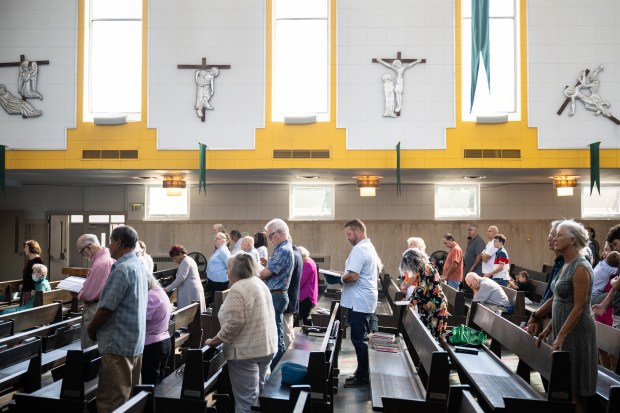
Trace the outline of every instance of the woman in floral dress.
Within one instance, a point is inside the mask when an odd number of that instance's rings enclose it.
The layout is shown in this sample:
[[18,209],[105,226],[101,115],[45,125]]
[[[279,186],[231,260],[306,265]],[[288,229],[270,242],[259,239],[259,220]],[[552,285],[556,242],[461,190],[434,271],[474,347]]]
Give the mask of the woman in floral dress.
[[408,249],[403,253],[400,265],[400,271],[403,276],[407,273],[410,277],[417,278],[417,284],[410,298],[411,300],[410,306],[414,307],[417,311],[423,324],[427,327],[433,337],[437,339],[445,333],[448,318],[447,303],[446,299],[441,287],[441,279],[435,268],[428,261],[424,253],[417,249]]

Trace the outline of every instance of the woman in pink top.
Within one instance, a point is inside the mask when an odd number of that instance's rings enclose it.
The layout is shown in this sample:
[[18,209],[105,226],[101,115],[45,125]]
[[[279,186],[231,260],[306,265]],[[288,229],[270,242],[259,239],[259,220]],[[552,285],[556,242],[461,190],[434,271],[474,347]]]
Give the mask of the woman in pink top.
[[316,305],[318,297],[318,277],[316,264],[309,256],[309,251],[301,246],[298,248],[301,254],[303,262],[302,277],[301,275],[299,298],[299,316],[303,321],[303,325],[312,325],[312,321],[310,317],[310,313],[312,309]]
[[165,376],[165,371],[171,350],[171,345],[170,336],[168,332],[169,322],[171,314],[171,304],[167,295],[153,275],[149,272],[147,281],[148,287],[148,296],[146,320],[146,333],[141,370],[142,384],[151,384],[156,385],[162,381]]

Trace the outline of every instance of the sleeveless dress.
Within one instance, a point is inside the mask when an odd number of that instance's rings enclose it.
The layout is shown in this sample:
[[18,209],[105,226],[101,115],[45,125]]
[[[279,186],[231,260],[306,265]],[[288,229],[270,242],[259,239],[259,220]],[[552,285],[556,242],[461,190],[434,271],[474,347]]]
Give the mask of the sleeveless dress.
[[594,317],[590,309],[591,305],[590,300],[593,282],[593,273],[591,265],[583,256],[579,256],[569,263],[559,275],[552,282],[553,297],[552,314],[552,328],[551,341],[555,340],[557,334],[563,326],[574,306],[574,297],[573,278],[577,267],[582,266],[589,272],[590,280],[585,309],[578,322],[565,339],[561,349],[569,352],[571,363],[571,385],[573,394],[580,396],[591,396],[596,393],[597,377],[598,352],[596,338],[596,327]]

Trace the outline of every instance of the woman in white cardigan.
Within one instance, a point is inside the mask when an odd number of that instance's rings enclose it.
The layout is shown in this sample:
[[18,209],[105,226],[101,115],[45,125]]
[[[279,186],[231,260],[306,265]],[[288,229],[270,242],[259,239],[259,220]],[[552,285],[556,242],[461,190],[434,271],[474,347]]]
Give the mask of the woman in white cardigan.
[[221,328],[215,337],[206,340],[205,345],[216,346],[224,342],[223,351],[227,362],[236,405],[236,412],[249,413],[254,402],[262,390],[266,376],[270,373],[269,366],[277,350],[277,335],[274,310],[270,291],[258,275],[258,264],[253,256],[247,253],[240,253],[230,257],[227,262],[228,275],[231,286],[226,299],[220,309],[218,315]]

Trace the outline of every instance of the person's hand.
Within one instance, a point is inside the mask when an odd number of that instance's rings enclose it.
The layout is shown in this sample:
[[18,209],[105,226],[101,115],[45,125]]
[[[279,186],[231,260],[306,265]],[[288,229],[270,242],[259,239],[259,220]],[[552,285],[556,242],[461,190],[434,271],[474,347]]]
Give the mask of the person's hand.
[[533,336],[535,336],[539,335],[542,330],[542,321],[531,317],[528,321],[527,328],[528,333]]
[[555,340],[551,345],[552,350],[555,351],[560,351],[563,344],[564,338],[559,335],[558,335]]
[[592,310],[595,315],[600,316],[601,316],[605,313],[606,309],[602,304],[595,304],[592,306]]
[[539,334],[537,338],[536,345],[537,348],[540,347],[541,342],[544,342],[551,332],[551,329],[548,327]]
[[260,257],[260,261],[261,265],[266,266],[266,265],[268,261],[265,257]]

